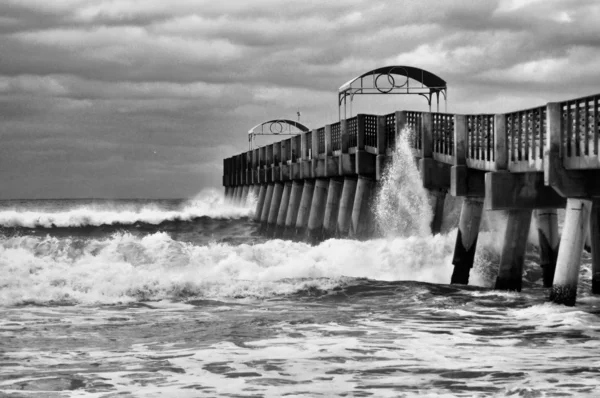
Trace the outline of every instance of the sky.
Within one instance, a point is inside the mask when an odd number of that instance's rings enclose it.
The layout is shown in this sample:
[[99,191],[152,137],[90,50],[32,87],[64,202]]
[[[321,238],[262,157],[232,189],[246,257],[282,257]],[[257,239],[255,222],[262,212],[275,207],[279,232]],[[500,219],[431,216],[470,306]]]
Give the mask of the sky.
[[[383,65],[407,65],[422,68],[439,76],[448,83],[448,111],[455,113],[502,113],[600,92],[600,2],[596,0],[447,0],[389,1],[347,0],[253,1],[129,0],[0,0],[0,199],[29,198],[189,198],[205,188],[221,186],[223,159],[248,149],[247,132],[252,126],[273,118],[297,119],[296,111],[301,111],[301,122],[314,129],[338,120],[337,89],[353,77]],[[398,110],[427,110],[426,101],[405,96],[362,96],[354,101],[353,112],[383,114]]]

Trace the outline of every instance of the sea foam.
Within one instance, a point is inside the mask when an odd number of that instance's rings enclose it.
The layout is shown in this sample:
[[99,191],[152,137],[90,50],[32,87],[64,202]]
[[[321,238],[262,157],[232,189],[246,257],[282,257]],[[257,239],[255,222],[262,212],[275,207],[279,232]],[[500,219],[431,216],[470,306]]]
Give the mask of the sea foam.
[[221,193],[214,189],[208,189],[203,191],[194,198],[187,201],[177,210],[165,210],[154,204],[150,204],[137,207],[130,205],[120,205],[116,203],[109,204],[81,206],[61,211],[33,210],[24,210],[15,208],[0,210],[0,226],[7,227],[43,228],[58,227],[76,227],[110,225],[117,224],[124,225],[133,224],[138,222],[157,225],[165,221],[189,221],[199,217],[207,217],[221,219],[232,219],[246,217],[252,214],[253,208],[250,201],[248,206],[239,206],[226,202]]

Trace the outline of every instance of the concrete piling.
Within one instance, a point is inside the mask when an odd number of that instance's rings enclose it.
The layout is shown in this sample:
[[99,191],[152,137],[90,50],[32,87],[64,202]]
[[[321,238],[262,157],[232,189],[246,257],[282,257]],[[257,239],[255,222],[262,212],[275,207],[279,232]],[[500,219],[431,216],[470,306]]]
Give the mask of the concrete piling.
[[315,183],[308,221],[307,237],[310,242],[314,243],[321,239],[322,235],[323,220],[325,211],[329,183],[327,179],[318,178]]
[[434,216],[431,222],[431,231],[433,235],[440,233],[443,220],[443,214],[446,192],[447,191],[441,190],[433,190],[429,192],[432,203],[433,211]]
[[269,214],[267,218],[266,232],[270,235],[273,235],[275,229],[280,206],[284,188],[284,184],[280,182],[276,182],[272,185],[274,186],[269,210]]
[[470,271],[473,266],[474,259],[483,210],[483,200],[480,198],[475,198],[465,197],[462,204],[453,259],[454,270],[451,279],[451,284],[468,284]]
[[592,257],[592,294],[600,294],[600,199],[594,199],[592,206],[589,225],[590,225],[590,242]]
[[539,209],[535,211],[535,217],[537,226],[539,243],[540,257],[540,265],[543,271],[543,281],[544,287],[552,287],[558,253],[560,238],[558,230],[558,218],[556,209]]
[[323,220],[323,239],[328,239],[335,236],[336,229],[343,186],[343,180],[339,179],[333,178],[329,180],[329,184]]
[[242,191],[241,195],[240,204],[241,206],[245,206],[247,202],[248,195],[250,190],[250,186],[248,185],[244,185]]
[[270,210],[271,206],[271,202],[273,197],[274,183],[267,184],[265,197],[260,219],[261,225],[261,230],[265,231],[267,224]]
[[372,179],[363,176],[359,176],[357,181],[356,192],[352,212],[350,235],[359,239],[363,239],[367,237],[371,231],[372,216],[371,203],[372,194],[374,183]]
[[256,208],[254,217],[254,221],[259,222],[260,222],[262,215],[262,210],[264,206],[264,203],[266,195],[267,188],[266,184],[261,184],[260,187],[256,205]]
[[302,190],[302,194],[300,204],[298,211],[296,222],[296,237],[304,237],[308,223],[309,216],[312,202],[313,195],[315,184],[313,180],[305,180],[304,185]]
[[277,217],[276,224],[273,232],[273,236],[280,238],[283,234],[285,227],[286,218],[289,206],[290,199],[292,188],[292,181],[287,181],[284,185],[278,212]]
[[552,289],[550,295],[550,300],[555,303],[573,306],[576,301],[577,288],[582,251],[587,233],[587,225],[590,215],[592,204],[590,200],[574,199],[568,198],[567,203],[564,225],[557,260]]
[[282,237],[288,238],[292,237],[295,233],[296,225],[297,218],[302,196],[304,184],[304,180],[293,180],[292,185],[288,207],[286,216],[285,221],[285,229]]
[[507,210],[508,217],[501,255],[498,275],[494,289],[500,290],[521,291],[524,259],[532,214],[532,209],[520,210]]
[[357,185],[357,179],[349,177],[345,177],[344,179],[337,220],[337,235],[341,237],[347,237],[351,228],[352,216],[352,210],[353,208]]

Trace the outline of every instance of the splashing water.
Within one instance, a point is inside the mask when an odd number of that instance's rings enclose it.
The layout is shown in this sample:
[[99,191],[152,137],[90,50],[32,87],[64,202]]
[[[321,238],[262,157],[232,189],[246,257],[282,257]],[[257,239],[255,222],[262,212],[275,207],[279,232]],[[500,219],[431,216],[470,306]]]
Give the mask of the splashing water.
[[386,169],[382,179],[383,183],[376,197],[375,214],[378,223],[383,234],[387,236],[426,236],[430,234],[430,224],[433,217],[433,213],[426,190],[423,188],[420,174],[414,161],[409,142],[409,136],[413,132],[409,129],[403,129],[397,140],[397,145],[392,162]]
[[214,189],[205,189],[195,197],[185,202],[177,209],[168,209],[162,208],[152,203],[136,206],[129,204],[122,205],[112,202],[100,204],[90,204],[78,206],[74,208],[56,209],[35,209],[23,210],[16,208],[0,208],[0,227],[23,227],[27,228],[46,227],[75,227],[109,225],[115,224],[124,225],[133,224],[139,222],[155,225],[165,221],[190,221],[199,217],[208,217],[218,219],[237,219],[250,216],[254,209],[249,203],[246,207],[225,202],[221,193]]

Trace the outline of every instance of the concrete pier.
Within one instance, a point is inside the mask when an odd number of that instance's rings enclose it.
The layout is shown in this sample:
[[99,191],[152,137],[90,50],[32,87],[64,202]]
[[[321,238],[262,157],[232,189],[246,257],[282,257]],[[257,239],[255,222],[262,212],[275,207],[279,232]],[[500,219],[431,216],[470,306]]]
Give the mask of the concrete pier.
[[278,237],[282,237],[285,229],[286,217],[287,216],[292,188],[292,183],[293,182],[289,181],[284,184],[283,191],[280,204],[275,228],[273,236]]
[[260,219],[261,225],[261,230],[266,230],[268,220],[271,206],[271,202],[273,197],[274,187],[274,183],[269,183],[271,184],[267,184],[265,197]]
[[504,237],[503,246],[500,259],[499,272],[494,289],[501,290],[521,291],[524,259],[532,214],[532,210],[511,210],[507,211],[508,215],[507,224]]
[[590,216],[592,205],[592,201],[577,199],[567,199],[567,205],[564,226],[561,238],[553,284],[550,295],[550,300],[556,303],[571,306],[575,305],[581,257],[587,233],[587,224]]
[[266,229],[267,234],[273,236],[275,230],[280,207],[284,188],[284,184],[280,182],[273,183],[273,195],[272,195]]
[[[592,290],[600,295],[600,210],[596,201],[600,200],[600,151],[599,117],[600,94],[499,114],[454,114],[435,112],[396,111],[385,115],[358,114],[350,118],[342,117],[331,124],[298,133],[282,140],[223,159],[223,181],[226,203],[243,203],[251,191],[258,196],[254,220],[277,228],[277,236],[305,238],[308,228],[315,241],[333,236],[366,239],[374,236],[371,197],[384,184],[398,184],[400,180],[391,176],[384,181],[384,169],[399,156],[409,156],[418,166],[422,188],[430,193],[434,216],[431,225],[431,233],[440,233],[446,194],[464,198],[453,259],[454,270],[449,282],[467,284],[478,245],[478,233],[483,210],[504,211],[508,215],[507,226],[502,242],[496,289],[521,290],[524,258],[532,212],[535,211],[544,287],[552,284],[552,300],[572,305],[575,301],[576,276],[586,235],[593,260]],[[559,240],[556,210],[567,207],[567,223]],[[411,131],[408,141],[399,139],[402,131]],[[591,213],[588,234],[586,215]],[[411,146],[397,151],[398,144]]]
[[314,181],[306,180],[303,187],[301,199],[296,221],[296,231],[295,235],[300,238],[303,238],[305,235],[309,217],[315,185]]
[[283,235],[284,238],[289,238],[295,235],[297,218],[298,218],[298,213],[300,206],[303,190],[304,185],[304,181],[300,180],[294,180],[292,184],[291,192],[285,222],[285,229]]
[[600,199],[594,199],[592,205],[590,220],[590,245],[592,256],[592,294],[600,294]]
[[453,259],[454,270],[451,279],[451,284],[468,284],[470,271],[473,266],[474,259],[483,210],[483,200],[478,198],[472,198],[466,197],[463,201],[461,211]]
[[537,226],[539,243],[540,257],[540,265],[543,271],[543,281],[544,287],[552,287],[556,265],[560,240],[558,228],[558,217],[556,209],[541,209],[535,211],[535,217]]
[[265,200],[267,191],[267,187],[266,184],[261,184],[260,187],[256,205],[255,216],[254,214],[254,219],[256,222],[260,222],[262,217],[262,212],[264,205]]
[[329,181],[325,179],[317,179],[316,178],[308,221],[307,238],[312,244],[322,239],[322,232],[323,222],[326,204]]
[[443,220],[444,206],[446,194],[446,191],[442,190],[435,190],[430,192],[430,199],[432,203],[433,213],[433,218],[431,222],[431,231],[434,235],[440,233]]
[[345,177],[343,184],[337,221],[337,235],[341,237],[346,237],[349,235],[352,223],[352,214],[358,181],[355,178]]
[[335,236],[339,211],[343,185],[343,180],[334,178],[329,181],[329,184],[323,220],[323,239],[328,239]]
[[372,209],[371,209],[373,193],[374,181],[368,177],[359,176],[357,182],[356,191],[352,211],[350,236],[360,239],[363,239],[367,237],[372,227],[373,219]]

